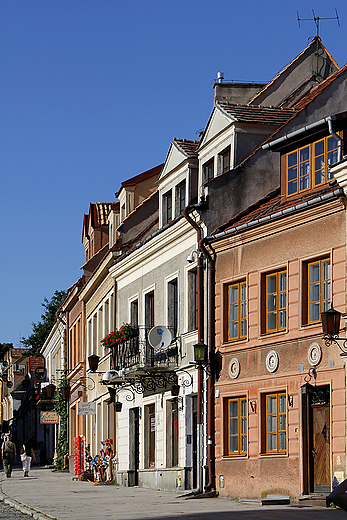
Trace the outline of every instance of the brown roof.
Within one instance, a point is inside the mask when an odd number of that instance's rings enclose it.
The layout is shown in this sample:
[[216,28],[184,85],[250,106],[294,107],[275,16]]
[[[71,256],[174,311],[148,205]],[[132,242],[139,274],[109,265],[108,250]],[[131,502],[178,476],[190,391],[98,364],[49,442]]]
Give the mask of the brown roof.
[[102,203],[98,201],[95,205],[97,216],[98,222],[94,222],[94,225],[108,225],[108,216],[112,208],[112,203],[108,203],[106,202]]
[[340,189],[336,183],[334,186],[326,185],[319,188],[294,197],[287,198],[277,190],[257,203],[251,206],[217,229],[213,235],[222,232],[237,232],[242,230],[251,225],[263,224],[271,219],[282,217],[295,210],[300,210],[311,207],[315,204],[338,195]]
[[129,179],[122,182],[120,187],[118,191],[115,195],[118,197],[118,195],[122,188],[127,187],[134,186],[137,184],[154,176],[159,176],[160,173],[164,165],[165,164],[161,164],[157,166],[148,170]]
[[173,141],[178,148],[186,155],[189,157],[198,157],[197,151],[197,146],[199,145],[199,141],[197,140],[191,140],[175,138],[174,137]]
[[295,113],[294,109],[290,108],[284,108],[249,105],[233,104],[226,102],[217,102],[216,105],[221,108],[221,110],[239,122],[258,124],[278,125],[282,125],[288,121]]

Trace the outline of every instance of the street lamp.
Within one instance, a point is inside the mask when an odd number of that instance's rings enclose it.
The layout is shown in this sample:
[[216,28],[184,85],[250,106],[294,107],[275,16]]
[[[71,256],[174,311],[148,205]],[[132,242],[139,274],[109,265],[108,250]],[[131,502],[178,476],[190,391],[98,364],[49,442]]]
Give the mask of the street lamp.
[[94,354],[88,357],[88,359],[89,367],[92,372],[96,372],[98,368],[98,365],[100,357]]
[[208,362],[208,346],[201,341],[193,345],[194,347],[194,355],[195,363],[199,365],[207,364]]
[[340,322],[341,317],[341,313],[332,307],[329,310],[321,312],[322,326],[323,334],[324,334],[323,338],[327,347],[331,346],[334,342],[338,346],[343,353],[347,353],[347,339],[339,338]]

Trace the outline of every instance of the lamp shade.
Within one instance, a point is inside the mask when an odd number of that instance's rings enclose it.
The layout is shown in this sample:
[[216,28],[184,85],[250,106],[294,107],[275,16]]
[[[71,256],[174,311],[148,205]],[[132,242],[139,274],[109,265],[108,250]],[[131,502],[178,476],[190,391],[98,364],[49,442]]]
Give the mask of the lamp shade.
[[321,313],[322,327],[324,335],[335,336],[339,334],[341,313],[331,307],[330,309]]
[[45,387],[47,397],[53,398],[54,396],[55,390],[56,388],[54,384],[50,384]]
[[178,384],[174,384],[173,386],[172,384],[171,391],[171,396],[176,397],[179,395],[180,387]]
[[113,403],[115,413],[116,412],[121,412],[122,408],[122,402],[117,401]]
[[70,392],[70,386],[67,384],[66,384],[60,387],[62,388],[60,388],[62,395],[63,399],[67,401],[69,400]]
[[203,364],[208,362],[208,347],[202,342],[198,342],[200,343],[194,344],[194,356],[195,362],[199,364]]
[[99,359],[100,359],[98,355],[92,354],[92,355],[88,357],[88,359],[89,367],[92,372],[96,372],[98,368]]

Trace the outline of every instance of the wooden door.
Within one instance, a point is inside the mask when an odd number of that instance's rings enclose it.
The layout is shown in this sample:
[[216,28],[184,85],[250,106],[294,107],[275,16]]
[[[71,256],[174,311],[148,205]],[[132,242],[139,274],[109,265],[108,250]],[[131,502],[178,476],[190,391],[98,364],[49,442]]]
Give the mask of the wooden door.
[[331,483],[330,472],[330,407],[328,403],[323,405],[312,405],[313,441],[312,445],[313,465],[313,476],[314,492],[321,492],[323,493],[330,492]]

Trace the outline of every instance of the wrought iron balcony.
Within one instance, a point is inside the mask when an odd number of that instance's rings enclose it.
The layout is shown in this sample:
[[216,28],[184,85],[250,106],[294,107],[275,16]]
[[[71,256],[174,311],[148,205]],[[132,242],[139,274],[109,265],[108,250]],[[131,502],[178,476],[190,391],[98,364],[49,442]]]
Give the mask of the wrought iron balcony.
[[155,350],[148,342],[148,333],[150,329],[143,327],[139,327],[137,336],[131,337],[124,341],[114,344],[111,348],[111,368],[116,370],[125,369],[145,369],[154,368],[173,369],[178,366],[178,347],[176,341],[172,341],[168,347]]

